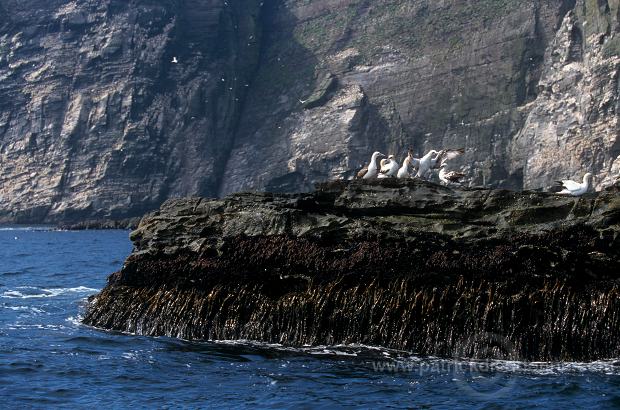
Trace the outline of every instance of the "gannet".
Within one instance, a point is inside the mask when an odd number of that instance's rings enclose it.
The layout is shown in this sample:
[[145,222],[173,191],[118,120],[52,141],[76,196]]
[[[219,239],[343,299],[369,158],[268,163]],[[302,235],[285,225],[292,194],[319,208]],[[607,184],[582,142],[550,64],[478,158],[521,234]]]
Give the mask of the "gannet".
[[434,160],[434,165],[435,167],[439,167],[442,165],[447,163],[447,161],[451,160],[465,153],[465,149],[449,149],[447,150],[442,150],[439,154]]
[[434,150],[431,150],[419,160],[419,163],[417,177],[420,178],[425,178],[426,175],[436,163],[436,160],[440,153]]
[[432,150],[426,154],[423,158],[420,159],[420,164],[418,169],[417,178],[425,178],[426,176],[432,169],[439,168],[440,165],[445,163],[450,160],[455,158],[460,155],[461,155],[466,151],[463,149],[448,149],[437,152],[439,151]]
[[440,165],[439,178],[445,185],[449,185],[452,183],[460,183],[460,180],[467,175],[461,172],[451,171],[447,171],[447,165],[448,164],[444,163]]
[[402,167],[398,170],[397,177],[398,179],[402,179],[409,178],[410,176],[409,169],[411,162],[412,158],[409,156],[407,156],[404,161]]
[[398,163],[395,159],[395,155],[390,155],[386,163],[382,166],[380,171],[379,178],[391,178],[396,177],[400,167]]
[[580,183],[570,180],[557,181],[565,188],[558,194],[577,196],[580,196],[588,192],[591,185],[594,176],[590,173],[586,173],[583,178],[583,182]]
[[377,152],[373,153],[370,163],[357,174],[358,178],[369,179],[377,177],[379,169],[377,162],[379,157],[384,157],[385,155],[377,151]]
[[176,56],[175,55],[172,59],[171,63],[176,64],[178,63],[178,60]]
[[413,176],[409,171],[410,166],[415,169],[419,168],[420,163],[420,159],[414,158],[412,150],[410,149],[406,158],[403,163],[403,166],[399,170],[397,174],[397,178],[401,179],[405,178],[409,178]]

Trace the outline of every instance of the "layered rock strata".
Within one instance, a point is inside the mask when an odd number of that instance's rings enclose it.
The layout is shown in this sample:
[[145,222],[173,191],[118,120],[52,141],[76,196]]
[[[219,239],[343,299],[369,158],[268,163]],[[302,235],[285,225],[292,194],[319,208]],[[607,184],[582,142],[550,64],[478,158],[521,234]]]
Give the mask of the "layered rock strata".
[[350,178],[376,149],[396,154],[400,160],[410,146],[418,154],[434,147],[466,148],[466,154],[452,166],[466,170],[470,184],[521,189],[538,189],[561,177],[580,178],[587,171],[595,173],[598,189],[612,184],[618,175],[618,0],[471,0],[463,1],[399,0],[236,0],[98,0],[0,0],[0,222],[46,223],[134,217],[157,208],[165,199],[186,196],[216,197],[244,190],[309,191],[317,181]]

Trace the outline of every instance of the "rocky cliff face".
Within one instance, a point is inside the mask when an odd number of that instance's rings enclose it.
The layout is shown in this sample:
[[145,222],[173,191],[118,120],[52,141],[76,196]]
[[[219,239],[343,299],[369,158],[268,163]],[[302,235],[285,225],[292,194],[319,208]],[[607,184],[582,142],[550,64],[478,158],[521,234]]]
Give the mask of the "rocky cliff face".
[[517,189],[544,187],[553,177],[578,177],[587,169],[598,175],[599,186],[610,183],[618,172],[618,0],[469,0],[465,1],[273,0],[161,0],[101,0],[0,0],[0,221],[51,221],[135,216],[158,205],[167,198],[190,195],[216,196],[250,188],[277,191],[309,190],[316,181],[350,177],[375,149],[401,154],[410,145],[418,152],[442,146],[466,147],[466,154],[457,165],[469,171],[472,184],[493,184]]
[[169,201],[157,212],[145,218],[131,235],[136,248],[121,270],[110,277],[108,286],[91,301],[84,322],[97,327],[148,335],[164,335],[193,340],[248,339],[296,346],[359,343],[409,350],[419,354],[537,360],[593,360],[619,357],[620,347],[620,186],[581,199],[542,193],[477,190],[454,190],[423,182],[378,181],[373,183],[343,182],[322,186],[316,193],[299,195],[239,194],[220,200],[191,199]]
[[600,187],[612,184],[620,174],[620,143],[618,121],[620,102],[619,94],[620,42],[618,20],[620,5],[619,1],[580,1],[577,7],[567,14],[546,55],[544,72],[538,86],[539,94],[536,100],[526,106],[529,113],[525,125],[512,142],[512,170],[523,174],[525,188],[548,187],[553,181],[566,176],[578,176],[590,171],[597,176],[596,185]]
[[158,206],[165,198],[191,194],[217,192],[222,171],[218,163],[227,157],[239,119],[242,105],[258,61],[261,29],[259,1],[232,2],[187,0],[183,1],[19,1],[2,0],[4,26],[0,42],[0,219],[23,221],[79,219],[85,217],[111,218],[135,215]]

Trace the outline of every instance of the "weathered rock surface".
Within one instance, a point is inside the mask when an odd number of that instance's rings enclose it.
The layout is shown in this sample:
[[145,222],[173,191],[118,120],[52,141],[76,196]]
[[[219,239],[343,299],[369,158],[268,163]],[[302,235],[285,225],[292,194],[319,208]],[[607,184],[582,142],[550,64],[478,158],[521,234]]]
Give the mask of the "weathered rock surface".
[[187,339],[248,339],[299,346],[350,343],[362,343],[443,356],[458,354],[476,357],[494,355],[493,347],[471,335],[496,334],[510,346],[502,357],[537,360],[592,360],[620,356],[620,186],[581,199],[534,192],[519,193],[497,190],[454,190],[429,183],[388,181],[369,183],[354,182],[323,185],[312,194],[236,194],[221,200],[192,199],[167,201],[160,210],[143,219],[131,236],[136,248],[120,271],[110,276],[109,284],[92,302],[83,321],[92,326],[147,335],[165,335]]
[[228,2],[218,0],[150,1],[103,0],[94,2],[82,0],[25,1],[1,0],[5,21],[0,43],[0,221],[33,222],[74,221],[84,219],[114,219],[140,215],[159,206],[166,198],[200,193],[206,195],[217,191],[222,170],[217,164],[227,156],[247,88],[258,62],[260,42],[260,0]]
[[619,1],[599,2],[589,1],[568,14],[547,53],[545,69],[538,86],[539,92],[538,98],[533,102],[525,126],[512,142],[512,161],[513,172],[523,172],[524,188],[548,187],[556,180],[570,176],[579,179],[587,172],[595,173],[597,186],[604,187],[614,183],[620,174],[620,144],[618,120],[620,112],[620,85],[619,80],[620,58],[620,41],[617,18],[620,5]]
[[618,172],[618,0],[469,0],[465,1],[395,0],[378,1],[360,0],[164,0],[160,1],[122,0],[0,0],[0,222],[73,222],[85,219],[116,219],[137,216],[160,205],[165,199],[186,196],[216,196],[249,189],[280,191],[310,190],[315,182],[350,177],[377,149],[402,155],[410,145],[418,152],[443,146],[464,147],[468,151],[455,166],[465,167],[473,184],[514,188],[543,188],[556,177],[581,177],[586,170],[596,174],[599,188],[613,182]]

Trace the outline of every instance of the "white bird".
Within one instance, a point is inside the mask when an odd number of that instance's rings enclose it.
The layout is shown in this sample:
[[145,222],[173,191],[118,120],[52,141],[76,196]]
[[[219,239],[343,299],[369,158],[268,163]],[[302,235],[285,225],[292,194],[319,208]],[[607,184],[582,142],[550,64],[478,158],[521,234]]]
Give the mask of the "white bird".
[[387,162],[381,167],[379,178],[392,178],[396,177],[400,167],[398,163],[395,159],[395,155],[390,155]]
[[592,184],[593,176],[591,173],[586,173],[583,178],[583,182],[579,183],[571,180],[558,181],[564,188],[559,194],[565,195],[580,196],[588,192]]
[[401,167],[398,171],[397,176],[398,179],[403,179],[408,178],[410,177],[409,168],[411,163],[411,159],[413,159],[409,156],[407,156],[404,161],[402,166]]
[[358,178],[369,179],[377,177],[379,169],[377,162],[379,157],[384,157],[385,155],[377,151],[373,153],[370,163],[357,174]]
[[431,150],[419,160],[419,163],[417,177],[420,178],[425,178],[427,173],[433,168],[440,153],[439,151]]
[[439,154],[434,160],[434,167],[438,167],[459,156],[464,154],[466,150],[462,149],[454,149],[442,150]]
[[443,164],[452,159],[464,154],[465,150],[463,149],[448,149],[437,152],[439,151],[432,150],[423,157],[420,161],[420,165],[418,169],[417,178],[426,178],[432,169],[439,168]]
[[414,158],[411,150],[410,149],[408,155],[403,163],[403,166],[399,170],[396,177],[400,179],[409,178],[413,175],[409,172],[409,168],[412,167],[415,169],[419,168],[420,160],[416,158]]
[[179,62],[176,56],[173,57],[171,62],[174,64],[177,64]]
[[440,181],[446,185],[450,185],[452,183],[460,183],[460,180],[467,175],[461,172],[451,171],[447,171],[447,165],[448,164],[444,163],[440,165],[439,177]]

